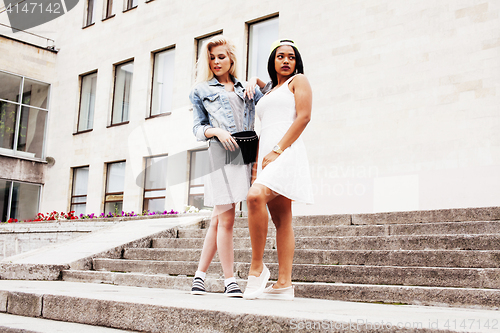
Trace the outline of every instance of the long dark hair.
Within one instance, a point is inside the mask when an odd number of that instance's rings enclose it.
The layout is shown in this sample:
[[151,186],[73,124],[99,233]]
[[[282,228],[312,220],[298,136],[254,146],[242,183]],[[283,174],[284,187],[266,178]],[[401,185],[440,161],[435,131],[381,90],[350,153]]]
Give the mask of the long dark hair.
[[[279,47],[279,46],[273,50],[270,55],[268,61],[268,72],[270,77],[272,81],[272,87],[275,87],[278,83],[277,77],[277,73],[275,67],[275,59],[277,51]],[[295,46],[290,45],[293,49],[294,50],[296,59],[295,74],[304,74],[304,71],[302,58],[298,50]],[[280,41],[285,43],[285,40]]]

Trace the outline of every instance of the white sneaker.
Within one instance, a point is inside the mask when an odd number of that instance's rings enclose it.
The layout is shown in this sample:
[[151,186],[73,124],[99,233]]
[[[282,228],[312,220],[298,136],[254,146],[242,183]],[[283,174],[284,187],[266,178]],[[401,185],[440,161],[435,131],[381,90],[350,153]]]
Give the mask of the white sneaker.
[[264,263],[263,270],[259,277],[253,276],[248,276],[248,280],[246,288],[242,298],[249,299],[255,299],[262,295],[264,291],[270,276],[270,272]]
[[294,291],[293,286],[282,288],[275,289],[272,284],[271,286],[267,287],[264,291],[260,298],[266,299],[287,300],[293,300],[294,298]]

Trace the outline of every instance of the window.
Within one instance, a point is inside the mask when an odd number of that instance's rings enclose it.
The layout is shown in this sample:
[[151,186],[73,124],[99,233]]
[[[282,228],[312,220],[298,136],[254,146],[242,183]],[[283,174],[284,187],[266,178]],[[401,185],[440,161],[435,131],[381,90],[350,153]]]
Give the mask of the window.
[[131,89],[133,74],[134,62],[129,62],[119,65],[115,66],[115,82],[113,102],[112,118],[111,125],[128,122],[129,118],[129,110],[131,93]]
[[275,17],[264,21],[260,21],[249,25],[249,31],[248,64],[247,79],[256,76],[266,82],[270,80],[267,70],[267,64],[269,56],[269,51],[272,43],[279,38],[279,18]]
[[49,89],[49,84],[43,83],[23,77],[10,74],[0,71],[0,153],[40,159],[43,158],[43,150],[48,112],[47,108]]
[[154,212],[165,211],[166,186],[167,156],[159,156],[155,157],[146,158],[146,165],[144,191],[143,210]]
[[211,38],[218,35],[222,35],[222,31],[221,31],[214,33],[207,36],[196,39],[197,41],[197,46],[196,61],[198,60],[200,55],[203,44]]
[[93,122],[95,107],[96,87],[97,77],[97,73],[93,73],[81,77],[81,90],[80,103],[78,125],[78,132],[89,130],[93,128]]
[[104,208],[104,213],[121,214],[123,207],[124,182],[125,178],[125,161],[119,162],[107,164],[106,183],[105,203]]
[[175,49],[171,49],[156,53],[154,57],[154,64],[153,79],[152,94],[151,111],[150,116],[168,113],[172,110],[173,89],[174,83],[174,69]]
[[38,211],[40,196],[41,185],[24,183],[4,179],[0,179],[0,221],[6,221],[10,218],[21,220],[30,220],[36,218]]
[[104,10],[105,14],[105,18],[109,18],[109,17],[113,16],[113,0],[106,0],[105,3],[105,8]]
[[85,167],[73,168],[73,180],[71,202],[71,211],[75,211],[75,215],[86,214],[87,193],[89,170],[89,166]]
[[94,24],[95,10],[95,0],[87,0],[87,8],[86,12],[85,23],[84,27]]
[[137,7],[138,3],[138,0],[126,0],[126,10],[127,10]]
[[188,204],[196,207],[200,209],[204,207],[204,176],[208,174],[208,149],[192,151],[190,157],[190,172],[189,193]]

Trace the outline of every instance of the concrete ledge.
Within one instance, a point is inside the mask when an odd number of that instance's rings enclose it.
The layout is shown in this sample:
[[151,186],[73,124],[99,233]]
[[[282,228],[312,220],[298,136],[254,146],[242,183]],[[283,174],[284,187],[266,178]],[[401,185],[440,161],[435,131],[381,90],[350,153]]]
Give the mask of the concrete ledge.
[[430,210],[418,211],[396,212],[379,213],[371,214],[356,214],[352,215],[352,224],[358,225],[367,224],[392,224],[415,223],[444,222],[467,221],[487,221],[500,220],[500,207],[487,207],[483,208],[468,208],[452,209]]
[[[187,291],[138,288],[97,284],[87,284],[64,282],[19,281],[0,281],[0,290],[5,290],[43,295],[43,318],[86,324],[100,325],[119,329],[160,333],[169,332],[287,332],[298,328],[297,323],[320,323],[337,324],[337,329],[332,326],[332,331],[349,331],[349,323],[354,323],[353,332],[447,332],[446,322],[457,322],[473,320],[482,322],[500,320],[500,312],[481,309],[468,309],[401,305],[373,304],[298,298],[291,302],[271,300],[254,300],[232,299],[216,294],[210,294],[203,296],[192,296]],[[382,323],[393,323],[394,327],[377,329],[363,323]],[[410,328],[398,328],[396,323],[418,323]],[[450,331],[469,331],[458,326]],[[311,329],[301,329],[300,332],[319,331]],[[339,286],[345,290],[353,286]]]
[[31,293],[17,292],[9,292],[8,296],[7,305],[7,312],[11,314],[20,315],[31,317],[41,317],[42,313],[43,296],[38,294]]
[[82,236],[63,243],[56,244],[10,257],[0,261],[0,278],[5,279],[52,280],[60,279],[60,271],[67,269],[92,269],[92,260],[97,257],[102,258],[120,258],[125,248],[149,247],[153,238],[158,237],[176,237],[177,227],[199,223],[203,218],[202,216],[187,216],[173,218],[137,220],[122,222],[109,227]]
[[32,280],[57,280],[61,278],[61,271],[65,270],[70,268],[70,265],[37,264],[31,264],[9,263],[0,262],[0,279],[9,279]]

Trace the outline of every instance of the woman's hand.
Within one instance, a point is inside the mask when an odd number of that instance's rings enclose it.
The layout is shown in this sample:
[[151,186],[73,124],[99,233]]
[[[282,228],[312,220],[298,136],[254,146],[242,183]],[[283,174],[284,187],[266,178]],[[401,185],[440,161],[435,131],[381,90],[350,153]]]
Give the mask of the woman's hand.
[[249,99],[253,99],[253,98],[255,94],[255,89],[258,83],[258,78],[256,77],[252,77],[248,82],[245,88],[244,95],[244,97],[246,97]]
[[215,135],[219,140],[226,150],[234,151],[239,147],[237,143],[230,133],[229,132],[219,128],[217,128],[216,131]]
[[275,160],[279,157],[279,154],[273,151],[269,153],[263,158],[262,165],[262,169],[263,169],[269,164]]

